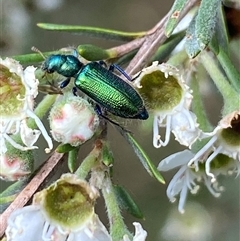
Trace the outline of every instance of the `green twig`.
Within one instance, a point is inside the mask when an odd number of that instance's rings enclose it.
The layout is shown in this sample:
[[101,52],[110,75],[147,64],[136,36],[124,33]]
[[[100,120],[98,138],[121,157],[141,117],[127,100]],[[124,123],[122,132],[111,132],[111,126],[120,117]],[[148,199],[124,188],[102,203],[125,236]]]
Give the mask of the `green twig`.
[[215,59],[213,58],[212,53],[207,51],[203,51],[200,56],[201,56],[202,63],[205,68],[214,82],[218,89],[222,95],[224,100],[224,106],[222,111],[222,115],[224,116],[235,110],[238,110],[240,102],[239,103],[240,98],[239,94],[236,92],[234,88],[230,85],[228,80],[223,74],[219,68],[217,63]]
[[114,188],[112,184],[111,180],[107,174],[104,180],[104,187],[102,188],[102,192],[106,205],[108,216],[108,217],[110,224],[110,234],[113,240],[114,241],[116,241],[123,240],[123,236],[127,234],[128,236],[132,238],[132,235],[128,230],[125,224],[121,215],[121,211],[120,211],[116,195],[115,196]]

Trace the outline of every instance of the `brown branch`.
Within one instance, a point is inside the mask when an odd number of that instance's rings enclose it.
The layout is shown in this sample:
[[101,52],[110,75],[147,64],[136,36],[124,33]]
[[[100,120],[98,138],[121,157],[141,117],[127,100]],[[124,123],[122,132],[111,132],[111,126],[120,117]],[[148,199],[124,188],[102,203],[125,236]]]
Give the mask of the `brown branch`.
[[109,52],[113,52],[115,55],[115,57],[120,57],[140,47],[143,43],[145,39],[145,36],[143,36],[143,37],[135,39],[129,42],[112,48],[108,49]]
[[60,164],[64,154],[60,153],[54,152],[49,158],[43,165],[42,167],[33,178],[21,192],[6,210],[1,214],[0,219],[0,237],[2,237],[3,236],[7,226],[7,221],[11,213],[17,209],[23,207],[32,197],[38,189],[41,184],[48,178],[50,174],[56,166]]
[[[131,61],[126,69],[126,72],[130,75],[132,75],[136,73],[142,69],[156,51],[158,48],[166,39],[167,38],[164,33],[164,26],[168,18],[169,13],[151,30],[153,33],[149,35],[146,35],[145,38],[144,42],[137,53]],[[198,0],[189,0],[189,1],[184,8],[179,18],[179,21],[186,15],[191,8],[197,4]]]
[[[111,52],[115,53],[116,57],[120,57],[138,48],[143,44],[146,39],[146,37],[151,35],[157,31],[158,29],[163,27],[163,18],[161,21],[156,24],[153,28],[148,31],[147,31],[145,35],[139,38],[133,40],[129,42],[112,48],[108,49],[109,52]],[[168,15],[164,16],[167,17]]]

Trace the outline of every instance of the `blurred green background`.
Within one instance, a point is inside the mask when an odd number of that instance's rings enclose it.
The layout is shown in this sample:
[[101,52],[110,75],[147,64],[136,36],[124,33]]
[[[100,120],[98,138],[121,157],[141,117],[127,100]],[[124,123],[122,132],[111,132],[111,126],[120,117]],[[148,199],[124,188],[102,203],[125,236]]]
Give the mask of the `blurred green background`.
[[[169,10],[174,1],[154,0],[149,1],[139,0],[117,0],[113,1],[107,0],[89,1],[77,0],[24,0],[20,1],[14,0],[0,0],[0,9],[1,29],[0,36],[0,50],[1,56],[7,56],[31,53],[31,47],[35,46],[43,52],[50,51],[69,46],[77,46],[81,44],[94,44],[104,48],[109,48],[120,44],[122,42],[110,41],[57,32],[50,32],[37,28],[36,23],[43,22],[61,24],[83,25],[115,29],[125,31],[141,31],[151,29]],[[115,158],[114,171],[114,182],[122,185],[129,191],[144,213],[145,220],[139,220],[148,233],[147,240],[156,241],[217,241],[235,241],[240,240],[239,180],[232,177],[225,177],[219,180],[225,189],[220,198],[216,199],[202,186],[196,197],[189,194],[185,210],[186,214],[182,215],[177,212],[177,202],[171,205],[165,193],[167,185],[162,185],[148,175],[134,154],[132,149],[113,127],[109,127],[109,141]],[[175,142],[173,136],[170,144],[166,148],[155,149],[152,145],[151,120],[143,123],[132,121],[125,122],[133,132],[136,138],[152,159],[156,166],[163,158],[184,148]],[[215,88],[210,82],[206,81],[204,100],[211,121],[215,126],[219,119],[222,101]],[[107,223],[103,201],[99,199],[97,206],[97,212],[103,222]],[[79,158],[83,159],[90,149],[92,143],[88,143],[81,149]],[[127,224],[133,232],[132,222],[138,220],[123,212]],[[175,172],[164,173],[167,184]],[[40,153],[35,153],[38,161],[45,159]],[[232,49],[239,47],[239,40],[233,43]],[[0,185],[4,189],[5,183],[1,181]]]

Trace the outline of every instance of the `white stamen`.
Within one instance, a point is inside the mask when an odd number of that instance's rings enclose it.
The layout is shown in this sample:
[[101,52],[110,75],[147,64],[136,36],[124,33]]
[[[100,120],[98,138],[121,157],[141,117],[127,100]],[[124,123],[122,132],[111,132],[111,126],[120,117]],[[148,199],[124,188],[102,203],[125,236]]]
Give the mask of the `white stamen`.
[[178,208],[179,212],[183,214],[185,212],[184,208],[186,201],[188,191],[187,186],[188,185],[183,185],[182,191],[181,191],[180,195]]
[[216,135],[212,137],[206,145],[195,154],[194,158],[193,158],[189,161],[188,166],[191,166],[194,162],[195,166],[195,171],[198,171],[199,169],[197,160],[208,150],[217,139],[218,138]]
[[20,129],[20,121],[17,121],[15,127],[15,132],[12,134],[16,134],[19,133]]
[[15,127],[15,132],[13,133],[11,131],[13,125],[15,121],[14,120],[10,120],[12,121],[8,121],[10,122],[7,124],[4,132],[6,133],[16,134],[17,132],[16,128]]
[[187,118],[189,122],[190,127],[188,131],[195,131],[196,130],[196,126],[190,113],[189,110],[188,110],[184,108],[182,108],[181,112],[182,110],[182,112]]
[[192,195],[193,194],[197,194],[198,190],[199,192],[200,186],[199,185],[195,185],[191,190]]
[[156,148],[160,148],[161,146],[161,144],[159,140],[160,139],[159,136],[159,131],[158,122],[158,118],[155,114],[153,124],[153,146]]
[[0,128],[1,126],[0,134],[2,134],[6,133],[7,127],[8,129],[8,124],[6,122],[2,121],[1,120],[1,124]]
[[38,148],[37,146],[25,147],[17,143],[11,138],[6,134],[3,135],[6,140],[14,147],[17,149],[24,151],[26,151],[34,149],[38,149]]
[[171,130],[171,117],[172,119],[171,115],[168,115],[167,117],[166,124],[165,139],[165,141],[162,141],[160,140],[162,146],[165,146],[169,143]]
[[210,164],[213,159],[217,156],[222,149],[222,146],[219,146],[208,158],[206,161],[206,162],[205,166],[206,174],[211,177],[211,182],[215,182],[216,180],[216,179],[214,174],[210,172]]
[[210,186],[212,185],[211,181],[208,180],[207,176],[203,176],[205,183],[206,186],[210,192],[214,197],[218,197],[222,194],[215,192],[215,190]]
[[48,144],[49,149],[47,149],[47,152],[50,148],[50,151],[53,147],[53,143],[52,140],[48,134],[44,126],[41,121],[38,117],[38,116],[33,113],[32,111],[28,110],[27,111],[28,116],[34,119],[36,124],[37,124],[38,128],[41,130],[42,134],[47,142]]
[[51,241],[52,239],[52,234],[55,228],[55,227],[51,225],[46,221],[44,225],[42,233],[42,237],[43,241]]
[[215,182],[214,184],[213,182],[213,187],[216,191],[221,192],[222,192],[226,189],[222,186],[220,186],[219,187],[218,182]]
[[[191,177],[190,173],[190,169],[189,171],[185,173],[186,177],[186,181],[187,179],[186,184],[188,188],[188,189],[193,190],[193,187],[191,187],[196,185],[196,183],[194,181],[194,179],[195,178]],[[191,170],[192,177],[194,175],[194,174]]]
[[[17,100],[22,101],[26,100],[26,96],[23,96],[22,99],[20,94],[19,93],[16,97]],[[26,85],[27,84],[24,80],[24,85]]]

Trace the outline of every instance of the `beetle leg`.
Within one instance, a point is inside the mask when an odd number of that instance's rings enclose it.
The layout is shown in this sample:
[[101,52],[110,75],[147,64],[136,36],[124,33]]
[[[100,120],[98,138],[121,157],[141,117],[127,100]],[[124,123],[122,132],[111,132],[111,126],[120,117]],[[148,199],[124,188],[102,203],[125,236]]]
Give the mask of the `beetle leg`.
[[112,64],[112,66],[111,64],[109,70],[112,71],[114,70],[114,67],[116,69],[122,74],[131,82],[138,78],[141,73],[140,71],[139,74],[133,78],[130,77],[120,66],[116,64]]
[[112,120],[102,113],[102,110],[100,106],[96,104],[95,109],[96,113],[103,118],[113,124],[120,128],[124,131],[130,133],[132,132],[126,129],[116,122]]
[[77,96],[77,88],[75,87],[73,87],[72,90],[73,95],[76,96]]
[[[116,64],[111,64],[109,67],[109,71],[114,72],[114,69],[117,69],[127,80],[132,81],[131,77],[118,65]],[[102,60],[98,62],[99,64],[106,68],[107,68],[107,64]]]
[[115,68],[116,69],[127,79],[127,80],[132,81],[131,77],[118,65],[116,64],[111,64],[109,68],[109,70],[113,72]]
[[67,86],[69,83],[71,79],[70,77],[65,80],[61,82],[60,87],[61,89]]

